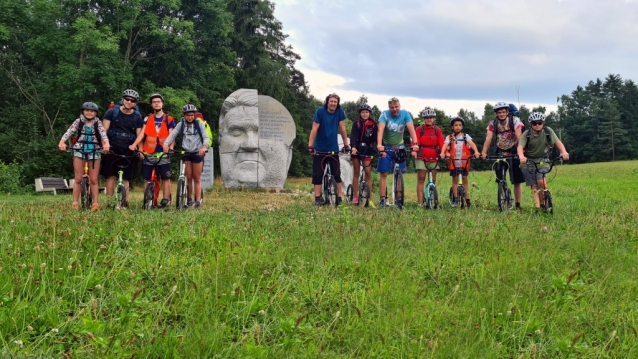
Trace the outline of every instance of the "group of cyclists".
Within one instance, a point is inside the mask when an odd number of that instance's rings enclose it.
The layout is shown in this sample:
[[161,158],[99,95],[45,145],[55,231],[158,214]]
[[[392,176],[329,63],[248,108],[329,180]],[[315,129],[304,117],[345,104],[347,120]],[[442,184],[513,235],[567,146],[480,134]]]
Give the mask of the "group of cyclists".
[[[405,159],[409,152],[414,157],[417,174],[417,196],[422,207],[426,171],[431,170],[435,183],[439,159],[447,160],[453,182],[453,206],[463,202],[466,208],[471,208],[469,192],[465,190],[465,198],[457,198],[456,189],[460,170],[463,184],[467,189],[470,157],[486,159],[493,137],[496,136],[496,151],[507,159],[510,181],[514,186],[516,208],[520,209],[523,182],[529,185],[534,193],[534,207],[540,207],[538,191],[541,186],[542,175],[524,166],[528,160],[541,160],[551,148],[556,147],[565,161],[570,158],[563,144],[552,129],[545,126],[545,115],[536,111],[529,116],[530,129],[526,131],[520,118],[510,111],[510,104],[500,101],[494,105],[495,119],[488,124],[486,139],[480,152],[469,134],[464,132],[465,120],[458,115],[450,120],[451,134],[444,136],[442,129],[434,124],[436,116],[434,109],[427,107],[419,114],[424,123],[416,128],[409,113],[401,108],[399,98],[393,97],[388,101],[388,109],[383,111],[377,121],[371,118],[371,108],[367,103],[359,107],[359,119],[353,123],[348,143],[344,121],[346,116],[340,105],[340,98],[336,93],[326,96],[324,106],[316,110],[308,145],[309,154],[313,155],[313,181],[315,192],[315,205],[320,206],[327,202],[321,195],[322,178],[325,166],[329,166],[338,186],[337,204],[341,203],[342,191],[338,154],[338,134],[342,135],[344,145],[341,152],[350,153],[354,167],[353,192],[357,196],[360,161],[368,164],[375,152],[380,153],[377,168],[379,175],[379,205],[384,208],[388,203],[386,190],[388,173],[392,170],[393,163],[398,163],[403,173],[407,171]],[[371,189],[371,166],[364,166],[367,185]],[[407,128],[412,142],[408,145],[404,144],[404,133]],[[357,204],[360,200],[354,196],[352,203]],[[332,157],[336,160],[324,161],[326,156]],[[316,156],[320,153],[333,153],[328,155]]]
[[132,178],[135,167],[132,160],[136,155],[143,160],[142,177],[149,182],[154,168],[158,169],[156,175],[162,180],[163,192],[159,207],[167,207],[171,205],[171,189],[170,185],[171,173],[170,157],[162,155],[173,151],[176,137],[182,136],[183,159],[185,163],[188,188],[187,206],[201,207],[201,175],[203,168],[204,156],[210,145],[209,131],[195,105],[189,104],[183,105],[181,121],[176,124],[173,117],[164,112],[164,98],[159,94],[153,94],[148,99],[154,112],[143,118],[138,107],[139,95],[137,91],[127,88],[123,93],[121,101],[106,111],[101,121],[98,117],[99,109],[95,103],[87,102],[82,105],[80,117],[74,121],[62,137],[58,145],[61,151],[67,151],[67,140],[72,139],[73,163],[75,175],[72,208],[78,209],[81,192],[80,184],[84,173],[84,161],[90,161],[88,174],[91,188],[92,204],[91,208],[94,212],[99,209],[98,174],[106,178],[106,192],[109,197],[113,195],[118,171],[122,169],[125,189],[129,191],[129,182]]

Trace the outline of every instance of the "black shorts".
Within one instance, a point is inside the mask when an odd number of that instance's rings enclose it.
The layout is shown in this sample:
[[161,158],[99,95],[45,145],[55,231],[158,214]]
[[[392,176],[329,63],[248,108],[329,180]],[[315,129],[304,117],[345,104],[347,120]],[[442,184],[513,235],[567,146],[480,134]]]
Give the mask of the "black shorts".
[[[117,147],[111,147],[109,153],[103,155],[100,174],[106,178],[118,176],[119,166],[126,166],[123,169],[123,180],[131,180],[134,169],[134,152],[127,148]],[[119,155],[130,156],[128,157],[121,157],[115,155]]]
[[187,153],[182,157],[185,162],[191,162],[194,164],[200,163],[204,161],[204,156],[200,156],[196,153]]
[[[171,179],[172,174],[171,170],[171,166],[170,161],[169,163],[165,163],[157,165],[156,178],[164,180]],[[153,164],[149,163],[143,163],[142,168],[142,176],[145,181],[150,181],[152,176],[152,172],[154,168]]]
[[321,185],[323,177],[325,166],[330,165],[330,170],[337,183],[341,183],[340,170],[339,155],[313,155],[313,168],[312,183],[315,185]]

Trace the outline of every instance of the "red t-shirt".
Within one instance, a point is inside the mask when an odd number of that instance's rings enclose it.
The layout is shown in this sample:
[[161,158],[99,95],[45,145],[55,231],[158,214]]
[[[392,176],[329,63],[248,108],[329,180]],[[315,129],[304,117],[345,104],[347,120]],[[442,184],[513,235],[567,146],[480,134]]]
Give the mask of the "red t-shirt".
[[441,129],[437,126],[427,126],[421,125],[416,128],[417,143],[418,141],[419,148],[418,159],[426,159],[426,162],[435,162],[437,161],[444,144],[444,138]]

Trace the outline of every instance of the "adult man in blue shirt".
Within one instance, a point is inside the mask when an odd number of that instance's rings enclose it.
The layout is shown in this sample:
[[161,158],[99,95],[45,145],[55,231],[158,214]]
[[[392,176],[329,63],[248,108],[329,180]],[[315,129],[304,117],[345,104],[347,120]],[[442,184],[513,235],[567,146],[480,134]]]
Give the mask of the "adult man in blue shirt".
[[[418,151],[417,137],[411,115],[405,110],[401,110],[398,98],[394,97],[388,101],[389,109],[384,111],[379,118],[377,137],[378,148],[380,155],[377,170],[380,174],[379,182],[380,202],[380,207],[385,207],[387,199],[386,189],[388,172],[391,170],[390,166],[393,161],[396,152],[385,153],[386,150],[405,150],[403,137],[405,128],[407,128],[411,138],[412,151]],[[401,172],[405,173],[407,169],[405,162],[400,164]]]
[[324,166],[330,166],[331,172],[337,183],[337,205],[341,204],[342,196],[342,180],[340,174],[339,159],[337,154],[333,155],[313,155],[317,152],[339,152],[338,133],[342,136],[344,145],[343,152],[349,152],[348,139],[344,121],[346,117],[345,113],[340,105],[340,97],[334,93],[327,96],[323,107],[318,108],[313,119],[313,124],[309,138],[308,149],[313,156],[313,168],[312,183],[314,184],[315,200],[315,205],[319,206],[325,203],[321,193]]

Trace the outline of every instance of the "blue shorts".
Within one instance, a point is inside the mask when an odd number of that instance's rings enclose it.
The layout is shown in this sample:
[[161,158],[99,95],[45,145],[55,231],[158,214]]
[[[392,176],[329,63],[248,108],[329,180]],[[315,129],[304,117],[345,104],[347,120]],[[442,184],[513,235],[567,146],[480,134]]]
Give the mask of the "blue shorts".
[[[454,177],[458,176],[458,173],[456,169],[452,170],[450,170],[450,176]],[[467,177],[469,173],[467,170],[463,169],[462,170],[461,169],[463,178],[464,177]]]
[[[386,158],[379,156],[377,171],[380,173],[387,173],[394,170],[394,152],[386,152]],[[407,168],[406,161],[399,165],[402,173],[407,173]],[[404,145],[392,146],[386,145],[385,146],[386,151],[391,150],[394,146],[396,150],[400,148],[405,148]]]
[[182,157],[185,162],[191,162],[194,164],[200,163],[204,161],[204,156],[199,156],[198,153],[187,153]]

